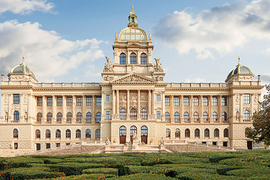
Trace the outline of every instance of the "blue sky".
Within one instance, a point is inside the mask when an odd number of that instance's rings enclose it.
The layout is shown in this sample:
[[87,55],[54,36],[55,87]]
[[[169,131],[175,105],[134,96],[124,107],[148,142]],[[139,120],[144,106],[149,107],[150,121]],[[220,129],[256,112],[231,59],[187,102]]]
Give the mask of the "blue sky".
[[76,1],[72,0],[34,0],[30,1],[20,0],[0,0],[0,73],[7,75],[11,68],[21,63],[23,53],[26,58],[26,63],[36,74],[40,82],[101,82],[100,74],[106,61],[104,56],[113,57],[112,47],[114,39],[115,29],[118,33],[128,25],[127,19],[133,5],[138,18],[139,27],[147,32],[151,31],[154,48],[153,57],[161,57],[161,62],[166,73],[165,82],[223,82],[230,71],[235,67],[239,54],[241,58],[241,63],[249,67],[255,75],[262,74],[262,84],[269,83],[270,79],[269,67],[270,47],[270,0],[245,1],[188,0],[175,1],[171,0],[166,1],[162,0],[133,1],[123,0],[80,0]]

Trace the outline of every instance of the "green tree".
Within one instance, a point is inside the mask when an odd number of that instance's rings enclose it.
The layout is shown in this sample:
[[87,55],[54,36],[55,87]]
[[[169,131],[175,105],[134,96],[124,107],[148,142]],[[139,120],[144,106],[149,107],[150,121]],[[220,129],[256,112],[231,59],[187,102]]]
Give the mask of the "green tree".
[[246,131],[247,137],[252,139],[256,142],[263,142],[267,145],[270,145],[270,84],[265,86],[267,91],[266,95],[264,95],[264,99],[263,102],[260,102],[261,108],[262,109],[258,112],[254,113],[253,118],[252,116],[253,122],[253,128],[248,128]]

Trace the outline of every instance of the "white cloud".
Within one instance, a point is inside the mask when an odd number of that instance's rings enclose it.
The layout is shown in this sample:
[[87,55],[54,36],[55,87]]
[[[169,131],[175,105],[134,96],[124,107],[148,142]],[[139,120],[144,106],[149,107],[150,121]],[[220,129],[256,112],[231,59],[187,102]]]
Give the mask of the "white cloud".
[[7,12],[5,11],[10,11],[16,14],[28,14],[32,12],[33,11],[38,11],[49,12],[54,6],[54,4],[52,3],[47,3],[47,0],[1,0],[0,3],[0,13]]
[[0,72],[3,74],[7,74],[13,67],[21,62],[24,48],[25,51],[26,63],[37,76],[40,81],[45,81],[53,78],[54,77],[66,74],[69,70],[78,67],[82,63],[86,61],[94,61],[104,56],[103,52],[99,48],[99,44],[102,42],[95,39],[88,39],[81,41],[75,41],[75,42],[63,39],[53,31],[47,31],[40,29],[40,24],[27,22],[25,23],[18,23],[16,20],[0,23]]
[[91,70],[85,72],[85,77],[87,77],[100,76],[102,72],[100,71],[95,71],[95,65],[91,64],[90,64],[86,67]]
[[185,10],[180,12],[176,11],[171,15],[167,16],[161,20],[155,28],[154,35],[161,39],[162,42],[173,48],[176,48],[180,54],[188,53],[192,50],[196,51],[198,59],[215,58],[213,54],[217,52],[219,55],[224,55],[238,47],[242,46],[252,38],[270,40],[270,0],[256,0],[248,4],[244,1],[240,1],[234,4],[225,4],[219,7],[216,7],[209,10],[205,10],[196,16],[194,16]]

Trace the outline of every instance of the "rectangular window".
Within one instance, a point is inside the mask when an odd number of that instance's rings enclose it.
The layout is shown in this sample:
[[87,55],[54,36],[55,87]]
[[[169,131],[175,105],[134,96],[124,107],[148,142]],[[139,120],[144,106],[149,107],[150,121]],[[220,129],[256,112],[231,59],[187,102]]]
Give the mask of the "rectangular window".
[[189,97],[183,97],[183,105],[185,106],[189,106]]
[[67,106],[72,106],[72,97],[67,97],[67,103],[66,101],[67,105],[66,103]]
[[86,106],[92,106],[92,97],[88,96],[86,98]]
[[156,95],[156,101],[159,102],[161,101],[161,95],[157,94],[159,95]]
[[170,104],[170,97],[165,97],[165,106],[169,106]]
[[208,97],[203,97],[203,106],[208,106]]
[[156,116],[157,119],[161,119],[161,112],[159,111],[155,112],[157,113]]
[[175,106],[179,106],[179,101],[180,103],[179,98],[180,97],[174,97],[174,104]]
[[193,106],[198,106],[199,104],[199,102],[198,97],[193,97]]
[[106,102],[110,102],[110,95],[106,95]]
[[111,111],[106,111],[106,119],[111,119],[110,112]]
[[18,143],[14,143],[14,149],[18,149]]
[[101,103],[102,99],[100,96],[97,96],[96,99],[96,106],[101,106],[101,105],[102,101]]
[[37,151],[41,150],[41,146],[38,142],[36,145],[36,149]]
[[222,96],[222,106],[227,106],[227,97],[226,96]]
[[217,106],[218,105],[217,101],[217,97],[212,97],[212,106]]
[[61,97],[57,97],[57,106],[62,106],[63,102],[63,98]]
[[243,95],[243,103],[245,104],[249,104],[250,102],[250,94],[246,94],[248,93],[244,94]]
[[50,143],[46,143],[46,149],[50,149]]
[[38,97],[37,100],[37,106],[43,106],[43,98],[42,97]]
[[48,97],[47,100],[47,106],[52,106],[53,102],[53,98],[52,97]]
[[76,106],[82,106],[82,97],[77,97],[76,102]]
[[20,104],[20,94],[13,94],[13,104]]
[[60,147],[60,143],[56,143],[56,147]]

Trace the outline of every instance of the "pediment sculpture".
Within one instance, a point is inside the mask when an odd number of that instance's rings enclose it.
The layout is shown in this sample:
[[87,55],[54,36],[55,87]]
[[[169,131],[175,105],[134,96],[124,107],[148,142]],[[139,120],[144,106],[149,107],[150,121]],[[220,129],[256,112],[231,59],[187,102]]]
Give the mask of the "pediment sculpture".
[[154,72],[163,72],[163,69],[160,63],[160,59],[162,58],[158,57],[160,58],[154,58],[156,62],[156,64],[154,66]]
[[104,68],[103,72],[113,72],[113,65],[111,63],[111,59],[113,58],[109,58],[105,56],[105,57],[107,61],[107,64],[106,62]]
[[145,78],[135,75],[129,75],[131,76],[124,77],[120,79],[114,81],[113,83],[154,83],[154,81],[149,79]]

